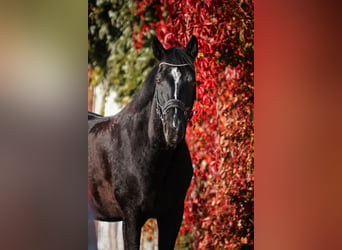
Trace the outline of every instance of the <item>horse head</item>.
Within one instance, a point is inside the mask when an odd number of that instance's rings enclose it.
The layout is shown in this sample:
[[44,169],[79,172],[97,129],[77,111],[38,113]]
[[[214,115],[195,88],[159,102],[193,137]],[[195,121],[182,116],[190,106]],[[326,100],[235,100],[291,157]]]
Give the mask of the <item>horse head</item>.
[[198,52],[198,43],[196,37],[193,35],[185,49],[176,47],[166,50],[159,41],[155,38],[152,45],[154,55],[159,61],[157,66],[158,68],[155,78],[155,93],[154,95],[156,103],[157,111],[162,123],[165,140],[168,145],[174,147],[184,139],[187,123],[192,115],[192,109],[196,96],[196,82],[194,65],[194,61]]

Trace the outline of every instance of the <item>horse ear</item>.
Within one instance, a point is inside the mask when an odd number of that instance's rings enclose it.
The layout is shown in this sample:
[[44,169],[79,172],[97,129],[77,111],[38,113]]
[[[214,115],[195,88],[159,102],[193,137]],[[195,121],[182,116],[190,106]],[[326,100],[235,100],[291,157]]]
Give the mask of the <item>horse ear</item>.
[[161,60],[162,60],[166,53],[166,51],[162,45],[157,38],[158,37],[154,37],[152,43],[152,47],[154,56],[160,61]]
[[190,41],[189,42],[186,47],[186,51],[194,58],[196,58],[196,57],[198,53],[198,42],[196,37],[194,36],[192,36]]

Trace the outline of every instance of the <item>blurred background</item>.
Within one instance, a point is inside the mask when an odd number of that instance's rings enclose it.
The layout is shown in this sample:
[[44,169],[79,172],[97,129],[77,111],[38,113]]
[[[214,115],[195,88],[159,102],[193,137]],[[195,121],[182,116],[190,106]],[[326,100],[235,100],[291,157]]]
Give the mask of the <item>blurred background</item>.
[[[142,83],[157,61],[153,58],[151,43],[153,36],[157,36],[165,48],[176,46],[185,47],[193,34],[199,40],[199,53],[195,63],[197,82],[197,100],[194,107],[195,114],[187,130],[186,138],[193,159],[194,175],[186,200],[183,224],[178,237],[176,249],[254,249],[254,65],[254,1],[193,1],[189,0],[161,1],[107,0],[109,1],[89,1],[88,51],[88,110],[105,115],[113,115],[121,109],[141,87]],[[99,249],[120,249],[122,239],[112,235],[122,234],[120,224],[98,222]],[[144,228],[142,240],[145,245],[144,249],[156,249],[157,226],[155,220],[149,220]]]
[[1,1],[0,14],[0,110],[1,114],[0,123],[0,186],[0,248],[10,250],[68,249],[72,250],[79,249],[83,250],[87,248],[87,208],[87,180],[87,128],[86,119],[87,92],[85,86],[87,79],[87,4],[80,0],[72,1],[22,1]]

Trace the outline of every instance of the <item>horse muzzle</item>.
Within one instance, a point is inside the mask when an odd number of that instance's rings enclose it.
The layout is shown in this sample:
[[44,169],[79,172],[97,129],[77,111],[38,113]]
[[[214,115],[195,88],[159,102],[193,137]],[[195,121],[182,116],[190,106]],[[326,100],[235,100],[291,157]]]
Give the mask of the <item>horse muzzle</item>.
[[185,126],[184,121],[178,118],[173,118],[175,119],[167,120],[164,124],[164,133],[165,139],[168,145],[173,146],[173,147],[177,145],[184,139],[185,135]]

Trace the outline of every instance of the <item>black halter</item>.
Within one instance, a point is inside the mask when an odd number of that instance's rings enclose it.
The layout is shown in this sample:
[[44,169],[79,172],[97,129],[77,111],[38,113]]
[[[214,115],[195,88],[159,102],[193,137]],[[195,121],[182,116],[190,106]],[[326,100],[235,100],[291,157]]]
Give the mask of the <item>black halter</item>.
[[[157,106],[156,111],[160,118],[163,123],[165,119],[164,118],[167,113],[169,109],[173,108],[177,108],[184,112],[184,115],[188,122],[192,117],[193,115],[193,111],[191,109],[191,108],[185,106],[185,105],[181,100],[175,99],[170,99],[163,105],[161,105],[158,98],[158,93],[156,88],[155,100],[156,99]],[[159,66],[163,64],[173,66],[179,66],[177,67],[184,66],[192,66],[189,64],[172,64],[164,62],[163,62],[159,64]]]

